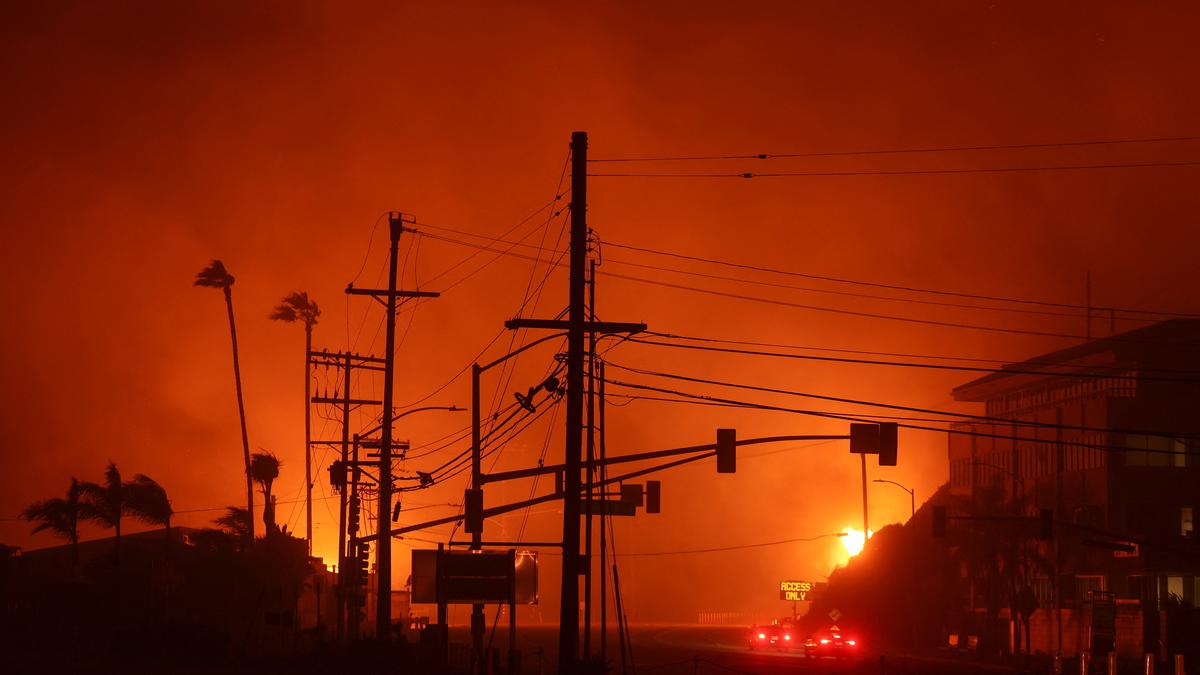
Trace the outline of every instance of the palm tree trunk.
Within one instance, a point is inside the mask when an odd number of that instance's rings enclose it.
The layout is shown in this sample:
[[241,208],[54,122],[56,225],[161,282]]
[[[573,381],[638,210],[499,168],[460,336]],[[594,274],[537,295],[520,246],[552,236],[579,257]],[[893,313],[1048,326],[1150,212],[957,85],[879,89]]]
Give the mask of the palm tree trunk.
[[305,452],[306,526],[307,554],[312,556],[312,538],[313,532],[312,509],[311,445],[310,434],[311,430],[310,417],[311,400],[310,391],[311,386],[309,353],[311,352],[312,332],[312,324],[306,321],[305,325],[306,331],[305,366]]
[[247,497],[247,522],[248,544],[253,544],[254,538],[254,529],[253,484],[250,472],[250,456],[243,395],[240,374],[240,369],[231,290],[227,285],[224,289],[231,335],[234,371],[244,457],[244,472],[246,481]]

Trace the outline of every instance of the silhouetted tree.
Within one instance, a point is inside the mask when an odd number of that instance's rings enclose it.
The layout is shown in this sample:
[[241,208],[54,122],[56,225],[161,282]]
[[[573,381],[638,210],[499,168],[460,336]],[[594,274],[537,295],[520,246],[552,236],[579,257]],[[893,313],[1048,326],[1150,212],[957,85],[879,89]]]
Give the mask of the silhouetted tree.
[[213,523],[219,526],[231,535],[236,537],[244,541],[248,540],[249,524],[251,519],[248,511],[239,507],[233,506],[228,506],[224,515],[213,520]]
[[309,355],[311,351],[313,327],[317,322],[320,315],[320,309],[315,301],[310,300],[306,292],[293,292],[284,297],[281,303],[269,315],[270,319],[293,323],[301,320],[305,327],[305,350],[304,354],[305,372],[305,444],[304,448],[305,464],[306,516],[306,542],[308,555],[312,553],[312,502],[311,498],[312,484],[311,469],[310,402],[311,365]]
[[251,455],[250,474],[259,485],[264,498],[263,521],[266,528],[266,535],[277,534],[279,530],[275,521],[275,506],[272,494],[273,482],[278,478],[281,462],[274,454],[267,452],[258,452]]
[[81,495],[88,506],[82,513],[83,517],[114,529],[115,539],[116,565],[120,566],[122,516],[128,510],[127,501],[128,490],[126,484],[122,481],[120,473],[115,464],[111,460],[105,470],[104,484],[85,482],[80,484]]
[[171,517],[173,513],[171,503],[164,488],[154,480],[143,474],[135,474],[134,479],[126,484],[126,509],[129,514],[149,524],[160,525],[169,530]]
[[82,485],[73,476],[65,498],[53,498],[37,502],[29,506],[21,513],[21,517],[31,523],[37,523],[31,532],[35,534],[47,530],[67,540],[71,545],[71,559],[73,568],[78,564],[78,524],[83,514],[90,507],[81,501]]
[[253,485],[250,473],[250,454],[242,389],[235,323],[231,291],[235,279],[226,269],[220,260],[214,260],[197,275],[193,285],[204,287],[220,288],[223,292],[226,303],[232,344],[234,374],[242,436],[247,498],[247,511],[251,516],[246,534],[248,543],[253,543],[254,531],[252,518],[253,512]]

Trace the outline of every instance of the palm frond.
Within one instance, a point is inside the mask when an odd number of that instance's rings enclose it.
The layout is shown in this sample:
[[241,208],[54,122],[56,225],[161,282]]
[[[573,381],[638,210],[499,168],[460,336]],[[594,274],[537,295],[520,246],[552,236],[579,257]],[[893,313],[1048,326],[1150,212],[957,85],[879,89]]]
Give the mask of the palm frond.
[[310,299],[305,291],[289,293],[273,311],[270,316],[271,319],[292,322],[299,320],[303,321],[307,325],[315,325],[321,312],[316,302]]
[[225,515],[219,517],[213,520],[213,523],[220,526],[239,539],[244,539],[247,537],[249,525],[249,512],[244,508],[233,506],[227,506]]
[[154,480],[142,474],[136,474],[133,480],[125,485],[127,503],[126,508],[130,515],[148,523],[168,526],[173,512],[170,501],[164,488]]
[[266,483],[274,481],[279,475],[280,468],[282,463],[277,456],[272,453],[263,451],[251,454],[250,470],[250,474],[253,480],[262,483]]
[[213,260],[211,263],[197,274],[194,283],[195,286],[218,288],[227,288],[233,285],[234,281],[234,277],[228,272],[221,260]]

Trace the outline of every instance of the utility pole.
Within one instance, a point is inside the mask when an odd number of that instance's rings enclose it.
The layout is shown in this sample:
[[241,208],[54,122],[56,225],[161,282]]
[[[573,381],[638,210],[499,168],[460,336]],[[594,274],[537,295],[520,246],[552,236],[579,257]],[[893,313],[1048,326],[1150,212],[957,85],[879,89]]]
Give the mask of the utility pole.
[[[336,641],[340,643],[344,639],[346,599],[345,585],[342,581],[347,578],[344,573],[347,555],[346,528],[348,497],[347,486],[342,486],[339,498],[338,576],[337,597]],[[342,442],[340,459],[344,468],[349,458],[349,441],[350,437],[349,424],[351,385],[351,356],[347,352],[344,356],[342,419]]]
[[378,504],[377,519],[378,539],[376,556],[377,564],[376,626],[377,640],[386,641],[390,640],[391,611],[391,540],[389,528],[392,500],[392,432],[394,390],[395,346],[395,317],[397,297],[397,274],[398,242],[403,231],[402,214],[389,215],[390,238],[388,287],[386,306],[386,328],[382,423],[378,481]]
[[[481,436],[480,387],[481,368],[478,363],[472,363],[472,399],[471,403],[472,419],[472,479],[471,484],[472,490],[464,499],[464,508],[469,508],[467,501],[477,499],[482,507],[482,459]],[[475,602],[472,606],[471,624],[472,644],[472,652],[475,662],[472,672],[485,673],[483,646],[483,638],[485,629],[484,604]],[[482,551],[482,521],[478,527],[471,527],[471,551]]]
[[[308,439],[309,453],[314,445],[335,446],[339,448],[342,467],[352,466],[349,460],[351,442],[350,411],[352,405],[381,405],[379,400],[352,399],[351,388],[353,370],[384,371],[385,359],[348,352],[344,353],[308,349],[309,366],[339,367],[343,372],[343,383],[341,396],[313,396],[309,398],[310,404],[321,404],[336,405],[340,406],[342,432],[340,440]],[[342,486],[339,502],[338,579],[336,596],[338,613],[336,635],[339,642],[345,635],[345,619],[350,577],[347,563],[351,556],[347,535],[352,539],[357,538],[357,532],[347,532],[348,490],[356,490],[359,474],[358,466],[354,464],[354,476],[352,480],[347,477],[347,485]],[[355,435],[355,453],[353,461],[357,462],[357,435]]]
[[863,531],[864,539],[863,546],[865,548],[869,534],[868,499],[867,474],[866,453],[860,454],[861,463],[862,485],[863,509]]
[[353,295],[367,295],[376,299],[385,298],[386,315],[385,320],[386,329],[384,367],[383,407],[378,472],[377,548],[376,557],[377,576],[376,619],[377,640],[386,641],[390,639],[391,616],[391,538],[388,525],[391,521],[393,483],[392,468],[393,431],[392,426],[394,415],[395,317],[398,297],[439,297],[437,292],[397,291],[398,244],[406,222],[413,222],[411,218],[406,221],[402,213],[394,212],[388,214],[390,235],[388,288],[384,290],[358,289],[348,285],[345,293]]
[[[596,333],[590,332],[588,338],[586,425],[586,487],[585,502],[587,509],[585,516],[585,549],[584,556],[586,563],[584,574],[585,591],[584,606],[583,657],[586,661],[591,661],[592,585],[593,504],[595,459],[595,387]],[[596,259],[591,259],[589,265],[589,292],[588,311],[590,320],[595,321],[595,277]]]
[[[607,575],[606,571],[607,549],[607,516],[602,510],[600,518],[600,625],[600,646],[601,662],[607,665]],[[607,482],[606,457],[605,406],[605,366],[602,361],[599,365],[599,403],[598,418],[600,430],[599,447],[600,471],[600,480],[602,485]]]
[[565,675],[577,670],[578,602],[580,563],[579,557],[581,432],[583,420],[583,370],[586,312],[584,292],[587,239],[586,211],[587,169],[587,136],[585,132],[573,132],[571,144],[572,191],[571,202],[569,299],[568,324],[566,440],[565,445],[565,486],[560,619],[559,672]]
[[644,331],[645,324],[590,321],[587,316],[585,290],[588,228],[586,223],[587,155],[587,133],[578,131],[571,134],[571,198],[569,308],[567,320],[515,319],[504,323],[510,329],[531,328],[567,330],[566,387],[566,439],[565,443],[563,499],[562,571],[560,601],[559,660],[558,672],[564,675],[578,671],[579,651],[579,580],[584,568],[580,552],[581,482],[584,410],[584,378],[585,336],[591,332],[615,333]]

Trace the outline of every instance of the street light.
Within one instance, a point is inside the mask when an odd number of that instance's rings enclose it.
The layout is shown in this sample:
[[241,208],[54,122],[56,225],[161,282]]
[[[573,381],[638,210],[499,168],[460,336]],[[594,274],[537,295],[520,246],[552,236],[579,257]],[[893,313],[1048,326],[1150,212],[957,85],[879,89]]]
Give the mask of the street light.
[[885,479],[874,479],[873,482],[878,483],[886,483],[894,485],[909,493],[910,497],[910,520],[915,514],[915,491],[897,482]]

